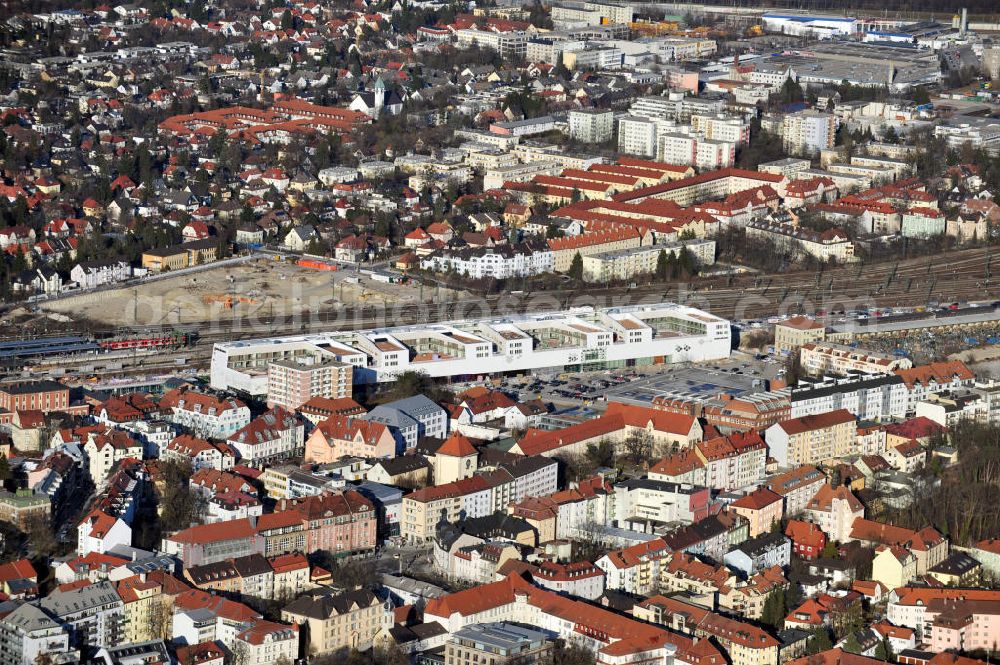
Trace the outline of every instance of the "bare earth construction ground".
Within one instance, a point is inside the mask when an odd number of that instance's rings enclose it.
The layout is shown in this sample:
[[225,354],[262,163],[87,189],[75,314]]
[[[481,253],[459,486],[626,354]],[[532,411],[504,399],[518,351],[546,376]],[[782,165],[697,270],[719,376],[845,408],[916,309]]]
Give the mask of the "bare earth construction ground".
[[[292,263],[259,259],[255,261],[127,285],[120,288],[82,294],[42,304],[41,310],[69,315],[76,319],[89,319],[116,326],[180,324],[215,320],[236,314],[242,317],[284,315],[323,310],[362,303],[376,305],[419,302],[422,288],[416,284],[386,284],[347,270],[329,272],[300,267]],[[434,287],[425,287],[422,294],[425,301],[457,295]]]

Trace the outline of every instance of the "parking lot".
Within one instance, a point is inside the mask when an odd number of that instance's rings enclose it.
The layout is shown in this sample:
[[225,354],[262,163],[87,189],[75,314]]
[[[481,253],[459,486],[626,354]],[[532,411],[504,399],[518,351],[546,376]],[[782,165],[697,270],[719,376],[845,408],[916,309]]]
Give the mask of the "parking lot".
[[708,398],[724,392],[735,395],[766,389],[766,380],[774,378],[782,368],[782,362],[768,359],[757,360],[754,356],[736,352],[730,360],[703,364],[660,365],[580,373],[558,372],[538,372],[525,376],[505,378],[493,385],[522,402],[538,399],[558,405],[584,405],[598,407],[608,401],[613,401],[648,406],[656,396],[663,395],[693,398]]
[[606,394],[608,400],[643,405],[649,405],[655,397],[664,395],[694,399],[704,399],[722,393],[737,395],[764,388],[764,384],[759,375],[752,374],[750,368],[745,369],[736,364],[729,364],[725,366],[689,366],[673,368],[667,367],[658,372],[638,377],[609,389]]

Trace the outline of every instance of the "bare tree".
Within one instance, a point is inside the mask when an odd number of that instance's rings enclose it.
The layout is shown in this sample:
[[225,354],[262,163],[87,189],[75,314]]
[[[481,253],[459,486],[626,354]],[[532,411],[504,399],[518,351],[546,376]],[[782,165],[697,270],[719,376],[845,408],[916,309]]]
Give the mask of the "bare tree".
[[625,439],[622,444],[622,454],[625,459],[636,466],[646,463],[650,460],[653,452],[653,440],[652,436],[648,431],[639,429],[634,429]]

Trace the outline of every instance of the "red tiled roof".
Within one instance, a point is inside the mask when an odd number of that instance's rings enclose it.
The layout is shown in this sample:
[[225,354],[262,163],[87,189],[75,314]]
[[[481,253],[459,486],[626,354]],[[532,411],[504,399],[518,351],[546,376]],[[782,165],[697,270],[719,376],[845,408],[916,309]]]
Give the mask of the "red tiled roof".
[[826,536],[815,524],[795,519],[791,519],[788,523],[785,530],[785,535],[789,537],[795,543],[808,546],[819,547],[825,544]]
[[838,648],[834,648],[829,650],[812,655],[802,657],[788,661],[788,665],[884,665],[884,661],[878,659],[850,653]]
[[734,508],[738,508],[752,510],[761,510],[776,503],[783,503],[783,497],[766,488],[762,487],[742,497],[730,505]]
[[247,539],[253,537],[257,531],[249,518],[244,518],[221,522],[194,526],[176,533],[169,539],[173,541],[194,544],[203,544],[222,541]]
[[775,324],[783,327],[796,329],[799,330],[814,330],[824,328],[824,325],[806,316],[796,316],[782,321]]
[[7,582],[17,580],[37,580],[37,573],[28,559],[21,559],[0,565],[0,586]]
[[932,434],[945,431],[946,428],[924,416],[920,416],[906,420],[901,423],[891,423],[884,426],[886,433],[910,439],[920,439],[928,437]]
[[815,430],[827,428],[850,422],[855,423],[855,416],[845,409],[839,409],[834,411],[786,420],[776,424],[789,435],[793,435]]
[[447,498],[454,498],[488,489],[490,486],[487,480],[480,475],[437,486],[424,488],[413,492],[405,497],[405,499],[424,503],[428,503]]
[[973,379],[974,375],[962,361],[946,361],[927,364],[906,369],[898,369],[895,373],[902,378],[907,387],[912,389],[915,384],[928,385],[932,383],[949,383],[956,377],[964,381]]
[[464,457],[477,454],[477,450],[471,443],[467,437],[456,431],[450,435],[446,441],[438,448],[434,454],[455,457]]

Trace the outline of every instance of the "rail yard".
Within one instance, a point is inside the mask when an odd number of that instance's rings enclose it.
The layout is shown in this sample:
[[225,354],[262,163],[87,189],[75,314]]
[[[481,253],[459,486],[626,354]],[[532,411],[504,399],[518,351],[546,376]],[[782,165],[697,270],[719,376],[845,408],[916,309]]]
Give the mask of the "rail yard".
[[[542,291],[529,294],[508,293],[487,295],[453,294],[450,300],[399,303],[389,306],[374,303],[317,310],[303,310],[286,316],[270,316],[259,310],[254,317],[240,316],[238,311],[202,321],[186,321],[182,327],[170,326],[115,327],[90,324],[91,337],[80,337],[80,343],[97,342],[85,348],[32,353],[22,365],[8,359],[4,372],[17,375],[30,366],[31,372],[84,377],[176,371],[180,367],[199,370],[207,367],[212,345],[218,342],[332,328],[350,330],[514,313],[547,311],[587,305],[599,307],[669,300],[694,305],[735,322],[805,312],[833,322],[840,312],[879,307],[917,307],[936,302],[989,301],[1000,298],[1000,290],[992,275],[992,253],[988,247],[950,252],[946,261],[939,256],[767,276],[746,274],[699,279],[690,283],[672,283],[627,289],[591,288],[584,291]],[[155,343],[127,340],[160,340]]]

